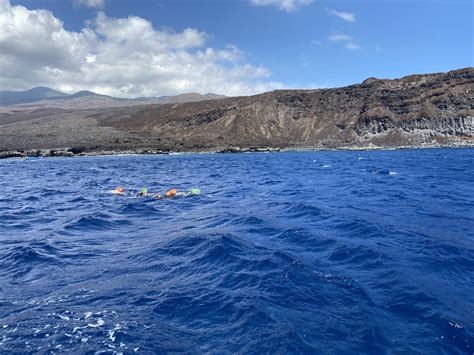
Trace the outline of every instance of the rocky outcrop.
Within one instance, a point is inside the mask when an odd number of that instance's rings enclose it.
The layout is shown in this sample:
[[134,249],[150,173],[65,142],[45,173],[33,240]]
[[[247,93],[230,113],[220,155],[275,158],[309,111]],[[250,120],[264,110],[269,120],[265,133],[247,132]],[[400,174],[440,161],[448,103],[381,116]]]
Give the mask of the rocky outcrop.
[[43,107],[17,111],[0,111],[0,150],[55,149],[59,147],[83,147],[83,151],[233,151],[287,148],[350,148],[425,146],[447,146],[474,145],[473,119],[474,115],[474,68],[467,68],[445,73],[410,76],[396,80],[368,79],[361,84],[341,88],[317,90],[281,90],[248,97],[227,98],[197,102],[79,110],[73,110]]
[[430,119],[423,117],[417,119],[394,122],[390,117],[380,117],[372,119],[359,119],[354,127],[355,132],[359,135],[382,134],[394,129],[398,129],[404,132],[415,134],[419,134],[422,131],[426,131],[433,136],[437,135],[450,136],[456,135],[459,136],[467,135],[465,136],[474,135],[474,119],[470,116],[465,117],[457,117],[441,119]]

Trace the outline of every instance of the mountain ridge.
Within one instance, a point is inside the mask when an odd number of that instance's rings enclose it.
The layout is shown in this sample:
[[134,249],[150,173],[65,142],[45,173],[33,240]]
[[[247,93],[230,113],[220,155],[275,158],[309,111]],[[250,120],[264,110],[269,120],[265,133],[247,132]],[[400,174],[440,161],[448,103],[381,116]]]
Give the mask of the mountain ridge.
[[443,73],[412,75],[395,80],[370,78],[362,83],[340,88],[308,90],[278,90],[257,95],[173,104],[156,104],[80,110],[54,108],[33,108],[23,111],[0,112],[0,150],[74,148],[74,152],[123,151],[156,151],[175,152],[281,149],[364,149],[376,147],[389,148],[431,146],[474,146],[474,68],[470,67]]
[[[100,94],[86,90],[82,90],[72,94],[68,94],[46,87],[40,87],[42,86],[23,91],[0,91],[0,107],[5,106],[12,106],[38,104],[42,106],[60,106],[60,102],[64,102],[67,107],[66,101],[70,101],[78,98],[95,100],[99,98],[106,100],[101,104],[112,108],[114,103],[118,103],[120,107],[126,104],[133,105],[147,103],[172,103],[193,102],[205,100],[225,98],[227,96],[210,93],[203,94],[195,93],[184,93],[176,95],[153,97],[143,97],[135,99],[131,98],[121,98]],[[78,104],[76,108],[82,108]]]
[[21,91],[0,91],[0,106],[20,104],[26,102],[31,102],[38,101],[42,99],[53,98],[65,97],[68,95],[61,92],[52,89],[47,87],[35,87],[29,90]]

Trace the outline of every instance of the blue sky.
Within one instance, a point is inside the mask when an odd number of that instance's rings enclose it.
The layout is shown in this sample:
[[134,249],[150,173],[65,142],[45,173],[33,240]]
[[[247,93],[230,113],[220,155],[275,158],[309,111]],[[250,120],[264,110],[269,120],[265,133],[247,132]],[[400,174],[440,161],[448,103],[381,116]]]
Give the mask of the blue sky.
[[[184,51],[189,55],[210,48],[216,51],[231,51],[236,58],[222,59],[233,54],[222,53],[222,58],[211,59],[213,68],[198,66],[194,69],[211,74],[194,78],[198,84],[184,78],[172,79],[172,75],[156,76],[158,82],[162,77],[176,83],[158,87],[132,82],[143,77],[135,73],[129,74],[130,86],[122,81],[116,83],[121,89],[113,88],[114,82],[110,77],[96,83],[91,79],[74,84],[73,75],[56,73],[58,81],[14,84],[11,79],[3,81],[4,86],[12,87],[30,84],[53,84],[66,91],[74,91],[82,84],[86,88],[122,96],[173,94],[182,91],[220,91],[226,94],[248,94],[282,87],[301,88],[342,86],[360,82],[369,77],[394,78],[415,73],[437,72],[473,66],[473,2],[469,0],[316,0],[104,0],[53,0],[10,0],[9,9],[21,5],[29,11],[45,9],[63,23],[63,29],[68,33],[83,33],[84,28],[98,26],[90,24],[101,14],[109,20],[139,18],[150,23],[158,37],[160,33],[179,34],[189,28],[200,33],[203,39],[173,51]],[[76,70],[89,72],[84,61]],[[219,84],[212,77],[223,76],[223,83]],[[120,22],[108,23],[119,31]],[[40,81],[48,76],[35,72]],[[100,49],[89,50],[99,53],[104,53],[104,46]],[[104,35],[95,30],[100,41]],[[185,61],[188,68],[196,64]],[[61,84],[61,78],[72,83]],[[226,85],[235,79],[235,85]],[[152,54],[158,58],[161,52]],[[58,71],[67,71],[59,66]],[[134,37],[134,41],[140,41],[139,37]],[[121,42],[129,42],[128,37]],[[105,37],[111,38],[108,31]]]

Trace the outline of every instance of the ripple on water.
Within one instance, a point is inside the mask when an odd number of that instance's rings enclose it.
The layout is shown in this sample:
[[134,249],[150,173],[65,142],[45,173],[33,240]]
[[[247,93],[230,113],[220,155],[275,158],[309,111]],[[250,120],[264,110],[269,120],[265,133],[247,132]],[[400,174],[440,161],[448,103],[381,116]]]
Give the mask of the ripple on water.
[[74,220],[67,224],[64,229],[68,231],[82,231],[80,230],[89,231],[93,230],[96,231],[105,231],[109,230],[122,228],[124,226],[131,225],[130,221],[123,219],[113,219],[108,215],[101,213],[95,213],[95,214],[84,216]]
[[64,263],[61,259],[59,250],[45,242],[39,242],[33,241],[26,244],[24,242],[20,242],[2,248],[0,255],[0,268],[14,277],[13,281],[24,276],[34,269],[44,265],[49,267],[53,265],[56,266]]
[[[62,159],[42,159],[29,162],[0,161],[2,193],[0,197],[0,353],[134,353],[316,353],[417,353],[471,353],[474,345],[473,257],[474,253],[473,190],[468,188],[474,180],[474,153],[473,149],[376,152],[312,152],[269,154],[135,156]],[[124,198],[107,193],[119,185],[134,191],[146,186],[153,190],[201,188],[202,196],[179,199]]]

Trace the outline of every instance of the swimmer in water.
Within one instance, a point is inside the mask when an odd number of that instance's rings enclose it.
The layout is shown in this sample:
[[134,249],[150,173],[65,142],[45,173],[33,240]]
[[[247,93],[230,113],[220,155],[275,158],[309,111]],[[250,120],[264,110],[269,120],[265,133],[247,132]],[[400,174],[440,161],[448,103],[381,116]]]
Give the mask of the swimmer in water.
[[112,191],[113,194],[120,195],[125,195],[125,189],[122,187],[117,187],[116,189]]
[[194,188],[187,192],[178,192],[177,189],[172,189],[168,191],[167,191],[165,196],[169,198],[176,197],[186,197],[200,195],[200,189]]
[[[155,193],[150,193],[147,188],[142,188],[137,194],[129,192],[128,195],[132,196],[143,197],[147,197],[149,196],[155,199],[171,198],[176,197],[186,197],[200,195],[201,193],[200,189],[193,188],[188,192],[178,192],[175,188],[168,190],[163,196],[159,192]],[[118,187],[111,192],[114,194],[123,196],[127,195],[127,191],[122,187]]]
[[140,192],[136,195],[140,197],[145,197],[149,195],[147,188],[142,188]]
[[192,188],[188,195],[191,196],[196,196],[201,194],[201,193],[200,189],[196,188]]

